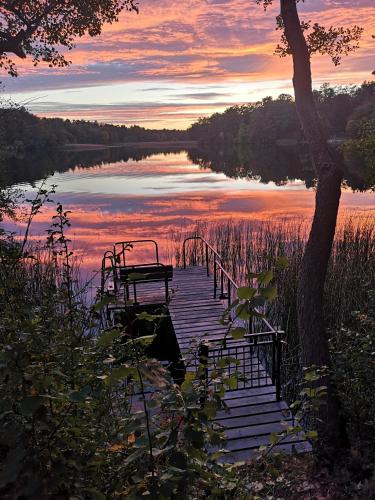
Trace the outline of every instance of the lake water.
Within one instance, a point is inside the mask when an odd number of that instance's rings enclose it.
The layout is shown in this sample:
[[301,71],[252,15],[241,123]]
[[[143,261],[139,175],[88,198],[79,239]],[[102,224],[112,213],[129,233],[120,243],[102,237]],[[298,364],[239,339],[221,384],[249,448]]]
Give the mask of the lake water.
[[[241,178],[231,168],[230,177],[225,172],[225,160],[218,169],[213,162],[200,161],[198,156],[185,151],[120,155],[106,152],[85,153],[82,160],[77,152],[67,161],[54,158],[47,170],[56,172],[47,178],[47,186],[57,185],[56,192],[53,196],[54,202],[61,202],[66,210],[70,210],[72,226],[69,231],[76,253],[81,256],[83,269],[90,271],[99,268],[102,255],[115,241],[151,238],[160,242],[163,259],[170,260],[172,253],[170,242],[172,233],[189,230],[198,221],[216,221],[232,219],[273,220],[284,218],[311,218],[314,202],[314,189],[306,189],[305,181],[291,178],[262,183],[260,176]],[[342,196],[341,214],[364,212],[375,215],[375,197],[373,193],[360,193],[345,189]],[[33,235],[45,235],[56,205],[49,204],[35,219],[32,231]],[[17,186],[26,189],[29,198],[38,184],[37,179],[43,176],[37,172],[32,177],[28,169],[26,179],[35,181],[34,186],[28,182],[18,182]]]

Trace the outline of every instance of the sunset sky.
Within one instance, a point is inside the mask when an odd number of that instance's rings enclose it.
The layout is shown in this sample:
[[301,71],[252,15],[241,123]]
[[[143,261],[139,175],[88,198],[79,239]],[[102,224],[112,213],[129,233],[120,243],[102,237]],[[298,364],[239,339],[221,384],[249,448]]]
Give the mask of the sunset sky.
[[[68,55],[73,64],[68,68],[52,69],[42,64],[35,68],[30,61],[18,65],[20,75],[17,79],[3,78],[4,93],[19,102],[29,102],[27,108],[41,116],[56,116],[74,119],[81,118],[126,125],[137,124],[147,127],[185,128],[199,117],[220,111],[233,104],[256,101],[268,95],[276,96],[282,92],[291,93],[291,60],[277,58],[273,53],[280,33],[275,31],[275,19],[278,2],[267,13],[253,0],[139,0],[140,14],[124,12],[119,23],[105,27],[102,35],[96,39],[86,38],[77,41],[77,47]],[[330,26],[331,24],[349,26],[357,24],[365,28],[360,50],[350,56],[336,69],[327,57],[313,57],[314,86],[318,87],[324,82],[335,84],[359,83],[372,78],[371,72],[375,69],[375,40],[371,36],[375,31],[375,0],[307,0],[300,8],[303,19]]]

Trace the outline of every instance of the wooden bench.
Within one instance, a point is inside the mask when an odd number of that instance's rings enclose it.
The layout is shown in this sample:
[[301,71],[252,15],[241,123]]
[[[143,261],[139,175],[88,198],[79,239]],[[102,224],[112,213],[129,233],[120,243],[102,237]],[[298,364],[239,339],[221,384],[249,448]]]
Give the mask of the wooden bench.
[[163,282],[165,291],[165,303],[167,303],[169,295],[169,286],[168,282],[172,280],[173,276],[173,265],[164,265],[160,263],[147,264],[129,265],[120,267],[118,275],[121,284],[124,284],[127,301],[130,297],[129,286],[132,284],[134,304],[138,306],[137,295],[137,285],[141,285],[138,290],[145,290],[144,285],[151,283]]

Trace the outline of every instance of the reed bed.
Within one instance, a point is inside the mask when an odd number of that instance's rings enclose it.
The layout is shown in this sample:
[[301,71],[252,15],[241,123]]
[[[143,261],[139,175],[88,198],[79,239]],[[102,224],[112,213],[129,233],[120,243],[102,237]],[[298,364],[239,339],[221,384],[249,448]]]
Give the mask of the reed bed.
[[[283,366],[283,374],[285,394],[288,399],[292,399],[300,372],[299,355],[300,351],[297,330],[296,297],[298,276],[305,247],[310,221],[285,219],[277,221],[230,220],[216,223],[198,222],[192,230],[173,234],[174,250],[176,265],[182,265],[182,242],[186,237],[200,235],[209,241],[222,257],[224,267],[230,272],[237,283],[246,284],[246,273],[270,269],[279,256],[287,256],[289,264],[287,269],[276,273],[276,282],[278,290],[278,298],[270,304],[266,313],[269,320],[285,332],[286,345]],[[340,218],[329,266],[326,286],[325,315],[327,330],[332,335],[338,334],[342,326],[350,322],[353,311],[361,311],[366,305],[369,290],[375,289],[375,218],[371,216],[354,216]],[[198,241],[190,241],[187,246],[187,264],[204,264],[204,247]]]

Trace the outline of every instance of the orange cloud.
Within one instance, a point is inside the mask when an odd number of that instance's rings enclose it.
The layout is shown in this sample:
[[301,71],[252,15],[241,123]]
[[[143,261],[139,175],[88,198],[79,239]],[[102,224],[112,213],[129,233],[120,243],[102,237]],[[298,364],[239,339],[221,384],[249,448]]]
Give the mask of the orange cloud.
[[[21,77],[17,83],[6,82],[10,89],[18,92],[43,90],[83,88],[91,86],[101,87],[132,82],[168,82],[173,88],[190,87],[198,85],[222,85],[232,93],[231,102],[242,102],[245,97],[234,89],[234,85],[247,84],[252,85],[247,94],[249,101],[256,99],[266,92],[264,88],[278,82],[274,92],[291,89],[291,62],[273,55],[280,33],[275,30],[275,17],[278,13],[278,1],[265,13],[261,7],[248,0],[192,0],[185,2],[174,0],[142,0],[140,4],[140,14],[123,12],[119,22],[105,27],[101,36],[95,38],[85,37],[77,42],[77,48],[68,54],[73,63],[70,68],[52,69],[41,66],[34,68],[30,60],[20,64]],[[370,78],[374,66],[375,42],[371,35],[375,33],[375,7],[372,0],[337,1],[329,0],[308,0],[300,4],[301,18],[329,26],[334,21],[335,25],[351,26],[357,24],[365,28],[360,50],[344,60],[339,68],[334,69],[328,57],[315,56],[313,62],[314,81],[316,85],[329,81],[334,84],[357,83]],[[166,109],[168,94],[164,93],[159,96],[159,106],[146,113],[141,109],[139,114],[112,110],[106,111],[100,108],[98,100],[93,100],[91,110],[82,111],[73,106],[78,102],[69,96],[63,96],[68,104],[72,104],[72,111],[56,109],[51,106],[49,110],[37,111],[43,116],[81,117],[116,123],[139,123],[151,125],[157,121],[157,126],[185,126],[201,115],[206,115],[226,107],[229,102],[208,102],[194,106],[189,99],[179,103],[174,110]],[[148,117],[147,123],[142,116],[142,110]],[[121,101],[125,106],[126,96]]]

